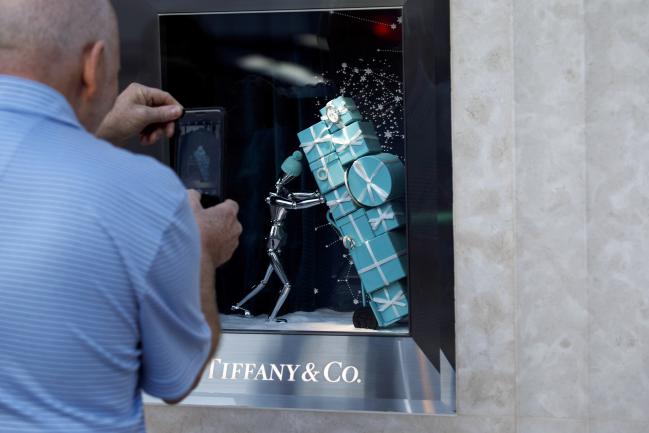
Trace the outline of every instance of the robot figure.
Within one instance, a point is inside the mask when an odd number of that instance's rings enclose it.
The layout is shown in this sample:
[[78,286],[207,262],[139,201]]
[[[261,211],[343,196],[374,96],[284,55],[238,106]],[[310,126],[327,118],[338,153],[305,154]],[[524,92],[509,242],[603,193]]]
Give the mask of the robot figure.
[[268,283],[274,272],[283,284],[278,301],[267,321],[276,321],[285,322],[285,320],[277,320],[277,315],[290,293],[291,285],[280,260],[281,253],[286,241],[286,236],[284,225],[289,210],[301,210],[325,204],[326,200],[319,192],[307,193],[290,193],[286,187],[286,185],[302,174],[302,153],[297,151],[283,163],[281,168],[285,175],[276,182],[276,192],[272,193],[266,198],[266,202],[269,206],[272,224],[267,242],[267,251],[270,261],[267,271],[262,281],[253,287],[252,291],[242,300],[230,308],[234,312],[242,313],[247,317],[251,317],[250,311],[242,307],[249,301],[262,291]]

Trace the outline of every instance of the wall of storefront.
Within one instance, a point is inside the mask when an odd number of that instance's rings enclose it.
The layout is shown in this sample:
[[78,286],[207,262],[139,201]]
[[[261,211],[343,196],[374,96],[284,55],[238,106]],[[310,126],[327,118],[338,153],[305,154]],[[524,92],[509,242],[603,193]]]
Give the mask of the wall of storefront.
[[649,429],[649,244],[643,242],[649,230],[649,1],[639,0],[452,0],[453,89],[455,197],[457,348],[457,416],[429,417],[399,415],[174,407],[147,408],[148,427],[152,433],[238,432],[318,432],[535,433],[647,433]]

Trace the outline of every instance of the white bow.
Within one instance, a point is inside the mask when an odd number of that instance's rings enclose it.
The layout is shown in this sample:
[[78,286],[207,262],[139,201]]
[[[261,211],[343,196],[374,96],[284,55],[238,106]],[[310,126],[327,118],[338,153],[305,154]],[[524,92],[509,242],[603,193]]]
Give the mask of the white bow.
[[373,230],[377,230],[380,225],[383,225],[386,232],[388,229],[386,222],[388,220],[395,219],[397,214],[391,209],[385,212],[380,208],[375,208],[378,212],[378,217],[370,219],[370,222],[372,226]]
[[405,295],[401,290],[394,298],[390,299],[388,290],[386,288],[385,293],[387,299],[375,298],[371,299],[376,303],[380,305],[379,312],[385,312],[389,308],[394,308],[395,314],[399,315],[400,313],[396,306],[403,307],[407,307]]
[[359,202],[363,201],[367,194],[373,202],[377,202],[375,195],[375,192],[383,203],[388,199],[389,195],[386,191],[374,183],[373,182],[375,178],[383,167],[382,163],[379,164],[370,177],[363,166],[357,162],[353,166],[355,172],[362,180],[366,182],[366,189],[357,198]]
[[305,154],[309,154],[315,147],[317,149],[320,156],[321,157],[325,156],[320,148],[317,144],[325,143],[332,140],[332,137],[327,128],[325,128],[318,134],[316,133],[315,126],[313,126],[309,129],[314,140],[310,142],[303,143],[299,146],[304,149]]

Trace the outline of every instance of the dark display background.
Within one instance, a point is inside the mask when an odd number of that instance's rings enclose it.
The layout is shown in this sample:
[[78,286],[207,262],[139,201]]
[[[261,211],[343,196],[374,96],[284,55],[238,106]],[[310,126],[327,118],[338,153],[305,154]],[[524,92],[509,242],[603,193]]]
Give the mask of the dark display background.
[[[374,122],[385,151],[404,157],[402,26],[401,9],[378,9],[305,12],[187,15],[169,15],[160,17],[163,88],[174,95],[186,108],[209,107],[224,107],[226,111],[225,194],[241,204],[240,218],[244,227],[241,245],[231,262],[219,271],[217,290],[220,309],[225,313],[261,280],[269,263],[266,253],[266,237],[270,228],[269,213],[264,200],[281,174],[280,165],[299,145],[296,134],[319,120],[319,109],[328,101],[341,94],[354,98],[365,118]],[[309,210],[291,212],[286,224],[288,242],[280,258],[294,287],[280,315],[295,311],[312,311],[320,307],[349,312],[362,306],[359,281],[335,232],[326,221],[326,207],[321,206]],[[267,289],[245,306],[255,314],[269,314],[277,300],[281,284],[274,275]],[[292,191],[316,191],[316,186],[305,160],[303,176],[288,185]]]

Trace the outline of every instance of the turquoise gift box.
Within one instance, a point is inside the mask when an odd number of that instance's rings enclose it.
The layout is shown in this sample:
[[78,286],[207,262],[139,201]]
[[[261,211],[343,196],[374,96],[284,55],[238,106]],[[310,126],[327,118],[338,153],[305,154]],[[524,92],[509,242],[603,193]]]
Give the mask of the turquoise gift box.
[[320,122],[298,133],[298,138],[301,144],[300,147],[306,156],[308,162],[311,163],[322,157],[330,154],[334,152],[334,147],[331,134],[325,122]]
[[325,107],[321,109],[321,120],[324,121],[331,133],[338,131],[344,127],[354,122],[362,120],[362,116],[355,103],[351,98],[341,96],[327,103]]
[[367,216],[375,237],[387,232],[401,228],[405,225],[406,217],[404,205],[401,201],[392,201],[378,207],[369,209],[367,211]]
[[332,215],[335,220],[337,220],[355,211],[359,208],[353,200],[349,191],[345,185],[344,185],[324,195],[327,206],[329,206]]
[[[360,246],[375,237],[371,228],[365,209],[360,209],[350,214],[335,222],[336,223],[344,239],[345,237],[344,245],[352,248]],[[353,241],[350,244],[349,240]]]
[[373,293],[372,292],[370,304],[379,325],[379,327],[385,328],[407,317],[409,313],[409,308],[407,299],[405,293],[405,280],[401,280]]
[[310,169],[313,173],[319,189],[322,194],[325,194],[339,187],[345,183],[345,172],[341,163],[336,153],[331,153],[331,154],[321,157],[314,162],[310,164]]
[[337,152],[342,164],[346,165],[351,163],[359,158],[367,155],[381,152],[381,146],[375,128],[371,122],[362,121],[351,124],[332,134],[332,139],[336,153]]
[[354,262],[357,272],[368,294],[387,286],[406,277],[407,273],[407,257],[406,240],[403,234],[396,232],[388,232],[351,249],[350,253]]
[[382,154],[366,156],[355,161],[350,168],[347,177],[347,184],[354,199],[363,206],[372,207],[380,206],[391,200],[403,197],[405,194],[405,168],[403,162],[395,155],[387,153]]

